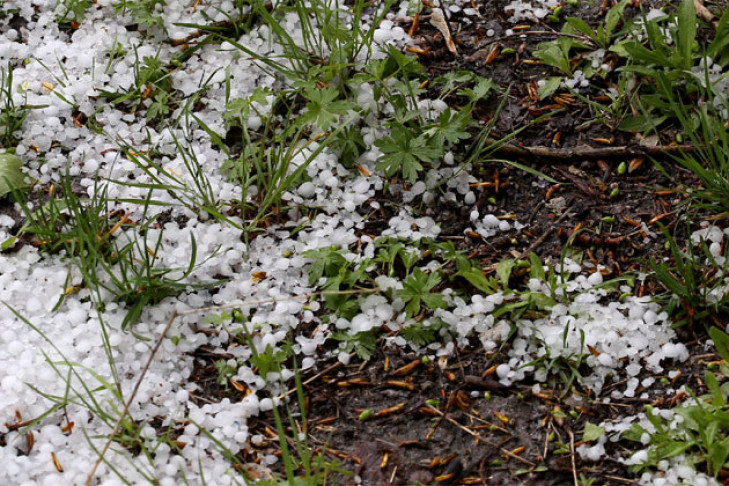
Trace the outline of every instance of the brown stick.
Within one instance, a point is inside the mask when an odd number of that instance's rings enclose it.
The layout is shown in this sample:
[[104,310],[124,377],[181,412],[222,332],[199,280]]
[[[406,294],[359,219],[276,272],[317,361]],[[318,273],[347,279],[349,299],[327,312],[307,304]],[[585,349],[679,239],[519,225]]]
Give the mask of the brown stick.
[[571,162],[581,159],[614,158],[620,157],[622,158],[644,156],[665,156],[696,152],[698,148],[692,145],[658,146],[621,146],[599,147],[583,146],[571,148],[555,148],[544,146],[524,147],[511,144],[506,144],[496,149],[492,154],[503,157],[524,158],[536,158],[561,162]]
[[126,417],[142,383],[143,379],[151,365],[156,354],[163,342],[173,323],[176,319],[178,315],[177,311],[173,310],[162,333],[150,352],[149,356],[141,371],[140,376],[135,384],[131,393],[127,401],[125,402],[123,410],[112,430],[107,441],[102,449],[85,482],[85,486],[89,486],[93,479],[100,464],[103,460],[106,453],[111,445],[123,422]]

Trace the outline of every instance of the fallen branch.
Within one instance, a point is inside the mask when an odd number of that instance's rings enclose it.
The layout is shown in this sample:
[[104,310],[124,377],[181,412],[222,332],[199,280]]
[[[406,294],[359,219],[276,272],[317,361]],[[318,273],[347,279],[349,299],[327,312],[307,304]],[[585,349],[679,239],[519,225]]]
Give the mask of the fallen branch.
[[648,146],[633,145],[629,146],[621,146],[599,147],[583,146],[571,148],[556,148],[544,146],[527,147],[510,144],[505,144],[490,153],[501,157],[522,158],[534,158],[564,162],[573,162],[579,159],[618,158],[629,158],[641,156],[664,156],[677,155],[696,152],[698,148],[692,145]]

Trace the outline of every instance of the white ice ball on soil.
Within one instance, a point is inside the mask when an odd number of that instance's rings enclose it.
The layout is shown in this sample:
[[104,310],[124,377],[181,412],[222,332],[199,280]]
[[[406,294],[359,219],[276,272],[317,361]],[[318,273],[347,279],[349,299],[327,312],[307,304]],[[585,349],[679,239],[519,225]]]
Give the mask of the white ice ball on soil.
[[311,182],[305,182],[299,186],[298,192],[300,196],[306,199],[312,198],[316,193],[316,186]]
[[614,364],[612,357],[609,353],[602,352],[597,358],[597,359],[600,364],[601,365],[605,367],[612,367]]
[[497,227],[500,225],[500,221],[496,216],[492,214],[489,214],[483,217],[483,223],[486,227],[493,228]]
[[603,283],[603,278],[602,274],[598,271],[594,272],[588,277],[587,282],[591,288],[592,287],[599,285]]
[[502,364],[497,367],[496,372],[497,376],[501,379],[505,379],[508,375],[511,370],[510,366],[506,364]]

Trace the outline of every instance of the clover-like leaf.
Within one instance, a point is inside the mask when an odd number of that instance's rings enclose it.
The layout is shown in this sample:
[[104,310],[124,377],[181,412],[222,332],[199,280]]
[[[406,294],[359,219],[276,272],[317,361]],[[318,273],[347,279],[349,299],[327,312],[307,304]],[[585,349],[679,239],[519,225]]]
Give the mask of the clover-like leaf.
[[21,169],[22,163],[20,159],[15,155],[5,153],[7,154],[0,154],[0,197],[2,197],[13,191],[20,189],[26,186],[25,177]]
[[302,115],[299,122],[316,124],[322,130],[328,130],[331,126],[338,116],[345,114],[356,106],[352,103],[345,100],[339,99],[339,92],[333,88],[326,88],[322,89],[314,88],[307,88],[304,93],[309,102],[306,104],[307,112]]
[[431,162],[443,155],[443,149],[429,145],[428,140],[423,136],[417,136],[409,129],[401,125],[395,125],[390,136],[378,140],[374,143],[383,153],[377,168],[384,171],[389,177],[401,169],[404,177],[412,182],[417,181],[418,173],[423,167],[420,162]]

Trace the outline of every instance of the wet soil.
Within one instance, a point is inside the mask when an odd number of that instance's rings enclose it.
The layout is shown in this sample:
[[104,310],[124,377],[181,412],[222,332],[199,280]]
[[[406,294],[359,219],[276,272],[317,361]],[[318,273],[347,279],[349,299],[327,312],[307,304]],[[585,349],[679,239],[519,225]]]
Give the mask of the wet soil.
[[[700,392],[706,363],[719,358],[703,350],[702,337],[688,327],[680,332],[693,353],[689,361],[668,366],[678,377],[640,375],[668,383],[638,390],[639,399],[602,400],[622,383],[618,375],[599,394],[579,387],[568,391],[558,381],[534,394],[530,379],[506,389],[493,376],[501,355],[483,351],[479,344],[457,350],[454,356],[431,363],[400,348],[380,347],[368,362],[353,358],[347,366],[333,358],[319,360],[313,368],[300,372],[306,398],[303,412],[292,400],[293,416],[308,433],[312,451],[342,468],[330,474],[326,484],[399,485],[493,484],[542,486],[576,484],[583,475],[597,485],[637,485],[635,475],[617,459],[628,455],[628,444],[608,441],[606,455],[598,462],[582,460],[577,452],[586,422],[595,423],[640,412],[645,404],[672,405],[682,398],[672,391],[685,384]],[[555,109],[560,112],[521,131],[510,145],[540,149],[540,155],[514,156],[514,151],[492,154],[526,165],[559,182],[553,183],[503,163],[480,161],[472,172],[483,184],[476,187],[479,213],[517,219],[524,227],[487,240],[468,232],[470,207],[443,204],[435,211],[423,205],[422,214],[434,217],[442,229],[441,238],[449,240],[488,268],[504,259],[535,252],[544,262],[557,261],[567,245],[582,251],[585,272],[601,266],[606,279],[644,268],[645,261],[667,255],[659,223],[672,229],[678,241],[686,236],[680,220],[688,208],[679,189],[697,185],[691,174],[667,156],[656,158],[667,170],[662,173],[645,154],[646,143],[638,136],[595,121],[597,115],[588,103],[575,98],[538,100],[534,95],[536,82],[559,73],[535,62],[531,54],[539,43],[556,38],[557,25],[528,23],[529,29],[506,35],[514,27],[503,10],[508,1],[472,1],[481,19],[469,23],[458,13],[449,19],[459,53],[456,57],[447,50],[441,33],[424,21],[415,36],[428,73],[434,77],[454,69],[465,69],[496,81],[506,99],[495,127],[494,138],[514,132]],[[191,378],[200,387],[193,399],[201,403],[242,399],[248,391],[238,383],[220,383],[216,361],[233,358],[216,349],[200,348],[193,354],[197,366]],[[260,464],[261,456],[281,454],[272,414],[264,414],[248,421],[250,436],[259,434],[264,440],[247,443],[239,458],[244,473],[253,480],[282,472],[281,461],[270,469]],[[579,7],[564,4],[564,16],[577,16],[596,26],[610,5],[602,2],[582,2]],[[400,202],[383,193],[376,198],[383,209],[369,220],[366,232],[376,234],[398,210]],[[678,130],[668,123],[648,145],[669,146]],[[502,99],[492,99],[477,110],[483,120],[494,116]],[[663,290],[657,282],[647,280],[639,291],[649,296]],[[602,96],[610,79],[602,86],[593,86],[582,93],[587,99]],[[589,149],[622,148],[622,156],[596,156]],[[494,48],[515,50],[513,55],[490,57]],[[0,212],[21,219],[18,213],[4,208]],[[619,163],[627,162],[626,173],[618,173]],[[639,11],[631,5],[625,12],[633,16]],[[609,53],[602,62],[618,62]],[[573,156],[565,157],[564,149],[574,149]],[[333,349],[321,348],[322,357]]]
[[[699,391],[705,363],[718,357],[705,352],[693,329],[682,329],[681,334],[694,353],[690,360],[666,368],[681,372],[670,380],[667,374],[652,377],[665,384],[638,390],[639,399],[602,400],[622,383],[618,375],[599,394],[584,389],[564,390],[558,382],[534,394],[530,380],[505,388],[492,375],[500,355],[486,353],[476,344],[438,362],[427,362],[398,348],[381,347],[366,363],[355,358],[346,367],[334,359],[318,361],[314,367],[301,373],[304,383],[306,420],[293,404],[299,427],[306,426],[312,451],[341,466],[345,472],[332,472],[328,484],[402,485],[495,484],[514,485],[575,485],[584,477],[599,485],[637,485],[635,475],[617,459],[629,455],[627,444],[608,441],[606,455],[598,462],[585,461],[576,453],[586,424],[639,413],[645,404],[672,405],[682,398],[672,391],[684,383]],[[563,111],[521,132],[512,145],[543,148],[543,155],[512,158],[558,181],[554,184],[505,164],[483,161],[473,171],[480,181],[477,205],[480,213],[514,218],[526,226],[489,240],[468,232],[470,207],[441,205],[436,212],[424,207],[422,212],[435,218],[442,228],[441,238],[452,240],[486,268],[503,259],[535,252],[544,261],[558,261],[567,244],[583,251],[586,272],[602,266],[606,279],[644,268],[645,261],[666,255],[659,223],[673,230],[678,240],[686,236],[679,222],[687,209],[680,188],[697,185],[691,174],[667,156],[655,158],[667,169],[663,173],[641,152],[645,144],[636,134],[618,131],[603,123],[593,123],[596,114],[586,102],[575,99],[559,107]],[[419,58],[433,77],[453,69],[467,69],[497,82],[507,99],[496,126],[495,136],[510,133],[555,108],[553,100],[540,101],[534,97],[535,81],[558,74],[548,67],[526,61],[539,42],[555,39],[550,24],[535,25],[520,35],[505,34],[512,26],[504,12],[506,1],[474,2],[483,20],[467,24],[457,13],[450,19],[459,53],[457,57],[448,52],[440,32],[423,22],[416,38],[424,52]],[[252,466],[264,454],[281,454],[271,415],[249,421],[250,431],[268,438],[257,445],[250,443],[240,457],[250,478],[267,477],[266,468]],[[244,392],[218,382],[214,362],[222,357],[211,350],[198,350],[195,376],[205,400],[240,399]],[[383,209],[368,222],[367,233],[376,233],[398,209],[398,202],[383,193],[377,198]],[[600,22],[608,5],[599,2],[577,7],[565,5],[565,16],[578,16],[593,24]],[[580,150],[609,146],[625,149],[620,157],[580,155]],[[668,125],[650,144],[669,145],[675,138],[676,128]],[[515,49],[516,55],[487,59],[492,47]],[[650,279],[638,292],[651,295],[664,289]],[[483,118],[493,115],[500,100],[481,108]],[[586,98],[602,94],[598,86],[585,91]],[[579,149],[574,157],[563,157],[565,148]],[[626,162],[628,171],[618,174],[619,162]],[[616,62],[608,53],[603,62]]]
[[[354,359],[346,366],[333,359],[323,360],[300,374],[304,383],[306,420],[292,401],[299,427],[306,426],[312,450],[347,471],[330,473],[327,484],[404,485],[492,484],[545,486],[574,484],[617,485],[638,484],[636,476],[618,459],[630,455],[629,444],[611,440],[606,445],[607,453],[598,462],[584,460],[577,454],[585,424],[638,414],[646,404],[670,406],[684,398],[673,391],[684,384],[700,392],[706,363],[718,358],[703,349],[703,337],[693,329],[683,328],[679,333],[692,351],[692,359],[666,367],[679,374],[652,376],[658,385],[639,389],[636,398],[604,400],[624,382],[616,375],[599,394],[578,387],[569,391],[558,381],[534,394],[530,380],[505,388],[493,376],[500,355],[483,351],[479,344],[461,349],[451,358],[429,363],[399,348],[381,347],[369,361]],[[535,24],[518,35],[506,35],[512,25],[504,12],[505,0],[472,3],[482,14],[481,20],[469,24],[457,13],[449,20],[460,55],[454,56],[446,48],[442,34],[424,22],[416,36],[424,53],[419,58],[433,77],[453,69],[467,69],[498,82],[507,98],[496,125],[495,137],[508,134],[557,107],[561,112],[522,131],[510,145],[539,148],[541,156],[515,156],[513,151],[502,156],[532,168],[556,180],[555,184],[503,163],[481,161],[472,171],[482,184],[477,187],[479,212],[519,220],[525,227],[488,240],[468,231],[470,207],[441,204],[436,211],[422,206],[422,214],[434,217],[443,230],[439,237],[450,240],[488,268],[501,260],[534,252],[545,262],[557,262],[567,245],[583,252],[585,272],[602,266],[605,279],[645,268],[646,261],[667,256],[660,224],[669,227],[679,241],[687,236],[680,222],[688,208],[680,189],[697,185],[696,180],[669,156],[645,157],[645,146],[669,146],[677,130],[668,123],[647,145],[639,135],[594,122],[596,115],[588,103],[575,98],[556,107],[554,100],[539,101],[534,95],[535,81],[559,74],[549,67],[526,61],[539,42],[556,38],[551,24]],[[252,465],[264,454],[281,454],[270,414],[249,421],[251,432],[268,438],[257,445],[250,443],[240,457],[250,478],[268,477],[267,469]],[[241,397],[243,392],[217,383],[216,355],[199,350],[195,377],[206,400]],[[372,215],[365,231],[375,235],[398,210],[398,201],[383,193],[376,198],[383,210]],[[564,6],[566,16],[579,16],[593,25],[601,21],[609,3],[583,3],[580,7]],[[663,291],[658,283],[647,279],[637,292],[648,296]],[[515,55],[487,59],[494,46],[515,49]],[[621,156],[596,156],[590,150],[617,146]],[[500,99],[480,108],[483,119],[493,115]],[[584,91],[586,99],[603,94],[599,85]],[[618,173],[619,163],[626,162],[626,172]],[[639,11],[629,6],[625,14],[634,15]],[[660,161],[666,171],[659,170],[652,160]],[[564,156],[567,148],[576,149],[572,156]],[[603,62],[617,62],[609,53]]]

